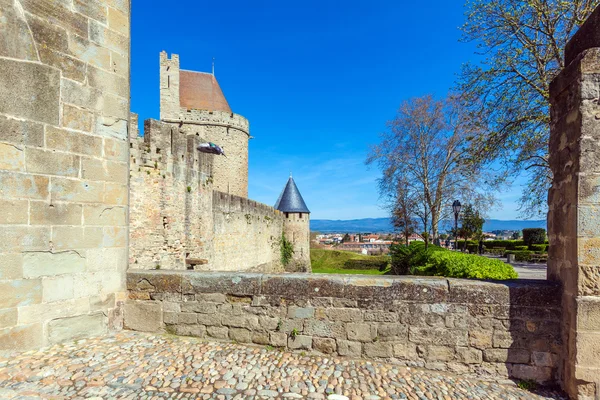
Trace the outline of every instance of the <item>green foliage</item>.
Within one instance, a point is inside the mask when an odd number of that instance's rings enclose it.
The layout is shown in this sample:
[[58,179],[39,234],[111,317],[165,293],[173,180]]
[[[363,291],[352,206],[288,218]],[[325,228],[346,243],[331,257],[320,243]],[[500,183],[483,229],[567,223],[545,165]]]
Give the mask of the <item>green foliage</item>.
[[529,247],[524,245],[525,246],[515,246],[514,249],[516,251],[524,251],[529,250]]
[[161,269],[161,267],[158,263],[155,267],[156,271],[157,270]]
[[290,333],[291,338],[294,339],[299,335],[299,331],[295,328],[294,327]]
[[461,230],[461,236],[464,238],[472,238],[477,240],[481,239],[482,235],[482,230],[485,220],[480,214],[479,210],[476,210],[471,204],[467,204],[464,208],[462,215],[461,222],[462,223]]
[[504,248],[508,250],[514,250],[516,246],[523,246],[524,242],[521,240],[494,240],[492,241],[485,241],[484,244],[486,248]]
[[531,255],[534,254],[532,251],[527,250],[515,251],[517,250],[506,251],[505,255],[513,254],[515,257],[515,261],[524,262],[529,262],[531,259]]
[[477,244],[468,244],[467,247],[467,251],[471,254],[478,254],[479,250],[479,245]]
[[390,247],[391,265],[391,270],[394,275],[405,275],[413,273],[413,268],[416,266],[421,266],[426,264],[430,255],[438,251],[445,251],[441,248],[436,246],[428,246],[426,247],[424,243],[415,241],[408,246],[402,245],[393,245]]
[[191,186],[187,186],[187,192],[190,193],[192,189]]
[[531,244],[528,249],[535,252],[539,252],[542,253],[547,252],[549,245],[545,244]]
[[416,275],[432,275],[458,278],[477,279],[488,279],[499,280],[516,279],[518,275],[512,266],[501,261],[480,256],[448,251],[438,251],[430,254],[427,264],[413,269]]
[[486,248],[485,252],[489,254],[502,256],[505,254],[506,250],[505,248],[496,248],[488,249]]
[[287,240],[284,234],[282,234],[282,236],[280,240],[280,255],[281,263],[285,266],[289,264],[289,263],[292,259],[294,252],[293,245],[291,242]]
[[349,259],[344,262],[343,267],[344,269],[365,270],[373,269],[381,271],[385,271],[389,264],[389,257],[384,257],[373,256],[367,259]]
[[466,248],[465,245],[465,241],[463,240],[458,240],[456,244],[456,249],[461,251],[465,249],[468,249],[470,245],[473,246],[473,245],[477,245],[478,243],[477,241],[471,240],[466,241]]
[[536,390],[538,385],[536,381],[529,379],[525,380],[520,380],[517,385],[520,389],[530,391],[534,391]]
[[523,230],[523,239],[524,243],[528,246],[536,244],[544,244],[546,240],[546,233],[545,229],[541,228],[527,228]]

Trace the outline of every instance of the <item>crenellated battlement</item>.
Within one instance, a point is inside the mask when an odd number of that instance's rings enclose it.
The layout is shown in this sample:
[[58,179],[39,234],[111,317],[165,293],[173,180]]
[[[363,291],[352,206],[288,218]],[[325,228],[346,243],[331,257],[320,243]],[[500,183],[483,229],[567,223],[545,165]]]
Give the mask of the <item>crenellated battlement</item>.
[[213,210],[226,213],[231,212],[256,213],[272,214],[275,216],[280,217],[284,214],[274,208],[265,204],[246,198],[217,191],[213,191]]

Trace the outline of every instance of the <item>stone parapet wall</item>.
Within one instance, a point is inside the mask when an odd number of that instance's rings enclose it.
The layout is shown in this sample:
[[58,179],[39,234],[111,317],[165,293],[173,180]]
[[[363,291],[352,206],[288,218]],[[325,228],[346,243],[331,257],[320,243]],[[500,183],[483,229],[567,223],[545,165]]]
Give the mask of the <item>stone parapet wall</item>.
[[173,272],[130,270],[127,279],[130,300],[125,305],[125,327],[129,329],[236,341],[343,356],[386,360],[401,364],[495,379],[514,378],[550,382],[555,380],[561,344],[560,325],[560,290],[558,285],[542,281],[497,283],[438,278],[341,276],[333,275]]
[[221,271],[250,271],[273,272],[282,271],[280,244],[284,220],[283,214],[271,207],[248,199],[220,192],[214,190],[212,207],[213,217],[213,226],[212,251],[210,264],[217,267]]
[[179,118],[173,120],[165,119],[166,122],[180,122],[200,125],[219,126],[231,128],[244,132],[247,135],[249,135],[249,121],[244,117],[238,114],[221,111],[214,111],[190,109],[180,108]]

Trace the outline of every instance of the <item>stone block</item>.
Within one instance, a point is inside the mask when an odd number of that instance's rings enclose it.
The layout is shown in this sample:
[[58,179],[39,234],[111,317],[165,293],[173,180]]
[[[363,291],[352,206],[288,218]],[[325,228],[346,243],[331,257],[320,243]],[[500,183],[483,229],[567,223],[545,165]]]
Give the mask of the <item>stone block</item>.
[[[181,304],[182,311],[202,313],[203,314],[213,314],[217,312],[217,308],[215,303],[206,302],[200,301],[202,302],[185,302]],[[244,317],[237,317],[237,318],[245,321]],[[243,325],[231,325],[234,326],[245,326]]]
[[[89,110],[98,111],[102,111],[102,93],[99,89],[80,84],[74,81],[66,79],[61,79],[61,99],[63,102],[71,104],[77,107],[84,108]],[[57,123],[53,125],[59,125]]]
[[215,326],[208,326],[207,329],[208,335],[211,337],[219,339],[228,339],[229,335],[228,337],[229,330],[227,327]]
[[[125,97],[129,96],[129,87],[128,80],[121,76],[90,66],[88,69],[88,81],[90,86],[100,89],[104,93],[111,93],[121,97]],[[109,34],[113,36],[113,33]]]
[[390,358],[394,356],[393,345],[389,342],[376,342],[372,343],[364,343],[364,351],[365,355],[369,357],[382,358]]
[[270,340],[269,333],[267,332],[253,332],[252,335],[252,342],[257,344],[264,345],[268,345],[270,344]]
[[88,17],[93,19],[106,25],[108,21],[107,20],[107,8],[104,3],[97,0],[74,0],[74,7],[76,11]]
[[287,339],[288,339],[286,334],[282,332],[270,332],[269,334],[270,340],[270,344],[275,347],[286,347],[287,345]]
[[87,180],[96,181],[103,181],[114,182],[123,184],[127,183],[129,171],[127,164],[85,157],[82,160],[82,177]]
[[49,178],[42,176],[19,174],[0,170],[0,186],[3,190],[2,194],[4,199],[13,198],[43,199],[47,198],[49,191]]
[[63,275],[58,277],[44,278],[42,279],[43,297],[42,295],[43,302],[47,303],[65,300],[74,298],[74,286],[73,277],[69,275]]
[[192,313],[180,312],[182,313],[177,313],[177,323],[180,324],[197,324],[198,322],[197,314],[196,313]]
[[3,3],[3,23],[1,28],[0,56],[16,59],[28,60],[33,61],[38,61],[35,45],[24,16],[15,6],[13,3]]
[[4,309],[0,310],[0,329],[10,328],[15,326],[17,324],[18,320],[17,309],[15,308],[7,308],[9,309]]
[[168,327],[174,334],[182,336],[197,337],[202,338],[206,336],[207,328],[201,325],[195,325],[179,324]]
[[[424,347],[423,351],[426,361],[451,361],[455,359],[457,355],[454,347],[430,345]],[[417,348],[421,349],[422,345]]]
[[0,169],[4,170],[25,172],[25,153],[23,148],[18,145],[6,143],[0,143]]
[[18,321],[19,325],[25,324],[29,324],[77,315],[88,314],[90,309],[89,300],[88,298],[82,298],[78,299],[73,299],[62,301],[58,307],[56,303],[44,304],[46,303],[23,306],[18,309]]
[[159,332],[163,331],[163,321],[162,304],[155,302],[149,302],[135,301],[125,303],[124,308],[124,327],[131,330],[147,332]]
[[396,312],[392,312],[380,310],[364,310],[364,320],[371,322],[371,321],[376,322],[387,322],[391,323],[399,321],[399,317]]
[[197,294],[204,293],[213,293],[217,292],[230,295],[241,296],[254,295],[260,293],[260,288],[261,274],[249,273],[238,273],[234,274],[223,272],[209,272],[211,273],[193,274],[187,274],[182,277],[182,290],[186,293],[193,293]]
[[519,379],[528,380],[533,380],[540,383],[547,383],[552,381],[553,377],[552,372],[552,368],[546,367],[541,367],[528,365],[518,364],[513,364],[510,369],[510,373],[511,377]]
[[377,334],[376,330],[376,326],[371,324],[365,323],[348,323],[346,326],[346,330],[347,336],[349,340],[364,342],[370,342],[375,338]]
[[585,367],[592,367],[596,368],[600,359],[600,332],[580,332],[577,333],[575,345],[577,349],[575,360],[578,366]]
[[98,248],[103,245],[104,238],[102,228],[88,227],[57,226],[52,228],[52,241],[57,251],[73,249]]
[[336,339],[337,347],[337,353],[342,356],[355,357],[361,357],[362,353],[362,344],[359,342],[355,342],[344,340]]
[[215,303],[221,304],[227,302],[227,298],[224,294],[218,293],[203,293],[201,294],[197,294],[196,296],[196,300],[201,301]]
[[0,59],[0,68],[3,72],[0,76],[0,113],[40,122],[58,125],[59,111],[60,77],[60,71],[44,65],[7,59]]
[[580,329],[590,331],[600,331],[600,299],[593,297],[579,297],[577,300],[577,327]]
[[129,35],[129,18],[128,14],[112,8],[109,8],[108,19],[108,24],[109,28],[119,33],[128,37]]
[[128,77],[129,73],[129,60],[127,57],[115,52],[111,52],[111,71],[119,75],[124,77]]
[[19,279],[23,278],[23,254],[15,254],[5,253],[0,255],[0,280],[10,280]]
[[0,213],[0,224],[27,224],[29,216],[28,213],[28,202],[25,200],[6,200],[0,199],[0,210],[2,210]]
[[522,349],[487,349],[483,351],[483,360],[487,362],[499,363],[503,363],[528,364],[530,361],[530,354],[528,350]]
[[0,349],[7,350],[13,350],[22,351],[38,349],[44,345],[44,336],[42,324],[30,324],[26,325],[0,330]]
[[288,348],[295,350],[305,349],[309,351],[312,347],[312,337],[304,335],[297,335],[295,336],[290,336],[288,339]]
[[433,344],[449,346],[466,346],[468,341],[466,330],[456,330],[437,328],[432,328],[410,327],[409,330],[409,340],[414,343],[421,344]]
[[128,143],[124,140],[120,140],[108,138],[104,138],[104,145],[103,149],[105,158],[111,160],[127,163],[129,158],[128,147]]
[[80,157],[70,154],[60,153],[33,148],[28,148],[25,156],[27,172],[54,175],[75,177],[79,176]]
[[106,48],[119,53],[123,55],[127,55],[129,51],[129,39],[125,36],[106,28],[101,24],[97,23],[94,21],[90,21],[90,39],[94,42]]
[[4,281],[0,282],[0,309],[30,305],[42,303],[42,288],[41,281],[37,279],[29,279],[25,280],[20,280]]
[[408,327],[404,325],[400,324],[392,323],[385,323],[377,325],[377,336],[380,340],[385,341],[403,339],[403,340],[407,339]]
[[251,331],[247,329],[241,328],[230,328],[229,331],[229,338],[232,340],[242,343],[251,343]]
[[331,354],[335,352],[337,348],[337,345],[335,339],[327,338],[313,338],[312,347],[316,350],[322,353],[327,354]]
[[94,119],[94,114],[91,112],[84,109],[75,107],[65,104],[63,107],[62,127],[77,130],[75,131],[92,132],[92,122]]
[[116,184],[107,182],[105,185],[105,189],[103,201],[106,204],[124,205],[128,205],[128,197],[129,191],[127,186],[125,185]]
[[494,348],[510,348],[512,347],[514,342],[513,335],[509,332],[495,331],[493,335],[492,342]]
[[304,322],[304,331],[307,335],[320,337],[340,339],[346,339],[346,330],[343,322],[333,322],[313,319],[309,319]]
[[288,309],[288,318],[295,318],[302,319],[313,318],[315,313],[315,311],[314,307],[305,307],[289,306]]
[[104,186],[102,182],[83,181],[78,179],[53,178],[52,177],[52,183],[51,192],[53,200],[66,201],[82,203],[102,203],[105,197]]
[[127,211],[126,207],[99,205],[86,205],[83,209],[83,219],[85,225],[100,226],[125,226],[128,224]]
[[4,252],[27,251],[45,250],[49,248],[50,242],[50,227],[35,227],[19,225],[18,226],[6,225],[0,230],[0,253]]
[[64,203],[52,203],[37,201],[30,201],[30,225],[82,225],[82,206],[78,204]]
[[363,319],[362,310],[354,308],[333,308],[325,310],[327,317],[333,321],[350,322],[361,322]]
[[547,352],[538,352],[534,351],[531,355],[531,360],[535,366],[539,366],[550,367],[554,367],[557,365],[557,361],[558,357],[555,354]]
[[0,141],[20,145],[40,147],[44,147],[44,126],[41,124],[26,120],[15,119],[0,115]]
[[486,349],[492,347],[492,340],[493,330],[476,330],[472,329],[468,331],[469,339],[469,345],[476,348],[481,349]]
[[91,272],[106,271],[124,271],[127,267],[128,264],[127,249],[121,248],[93,248],[85,250],[86,262],[86,270]]
[[103,313],[94,313],[96,314],[83,315],[64,318],[52,320],[48,322],[48,339],[51,344],[67,341],[90,337],[101,336],[107,333],[107,320]]
[[50,126],[46,126],[46,147],[49,148],[67,152],[70,152],[96,156],[98,157],[102,155],[102,138],[85,134],[78,132],[74,132],[69,130]]
[[40,47],[38,50],[42,63],[52,66],[62,71],[62,77],[74,80],[80,82],[84,82],[86,74],[86,64],[82,61],[59,52],[47,47]]
[[222,325],[222,317],[220,314],[216,313],[214,314],[198,314],[198,322],[203,325],[210,326]]
[[455,350],[459,361],[466,364],[481,364],[483,360],[482,350],[464,347],[459,347]]
[[[128,227],[104,227],[102,231],[103,233],[103,241],[102,246],[107,247],[126,247],[127,243],[128,233]],[[88,228],[91,229],[96,229],[94,228]]]
[[97,295],[90,297],[89,301],[90,303],[90,312],[101,311],[105,311],[112,308],[115,308],[117,299],[115,293],[110,293],[105,295]]
[[103,111],[104,115],[115,118],[121,120],[126,120],[128,117],[128,106],[127,99],[107,92],[104,96],[104,107]]
[[70,2],[65,2],[53,0],[19,0],[24,10],[55,26],[59,26],[80,36],[86,36],[88,28],[88,22],[87,18],[80,14],[72,12],[70,8]]

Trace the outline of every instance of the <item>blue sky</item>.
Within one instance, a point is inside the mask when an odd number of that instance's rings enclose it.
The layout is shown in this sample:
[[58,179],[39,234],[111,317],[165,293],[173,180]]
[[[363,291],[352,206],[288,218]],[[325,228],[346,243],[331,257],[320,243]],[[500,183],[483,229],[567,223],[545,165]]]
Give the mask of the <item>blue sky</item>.
[[[291,171],[315,219],[349,219],[388,216],[379,206],[377,186],[378,170],[364,165],[369,146],[375,143],[402,100],[428,93],[443,97],[452,85],[462,63],[473,58],[473,46],[459,42],[463,13],[462,1],[432,0],[426,2],[404,1],[308,1],[298,2],[276,1],[132,1],[132,111],[140,113],[140,120],[159,117],[158,64],[160,50],[179,54],[182,69],[210,72],[212,57],[216,59],[216,76],[233,111],[249,119],[251,128],[249,172],[249,197],[270,205],[274,204]],[[503,208],[489,212],[490,218],[513,219],[517,217],[516,203],[520,190],[514,188],[501,194]]]

